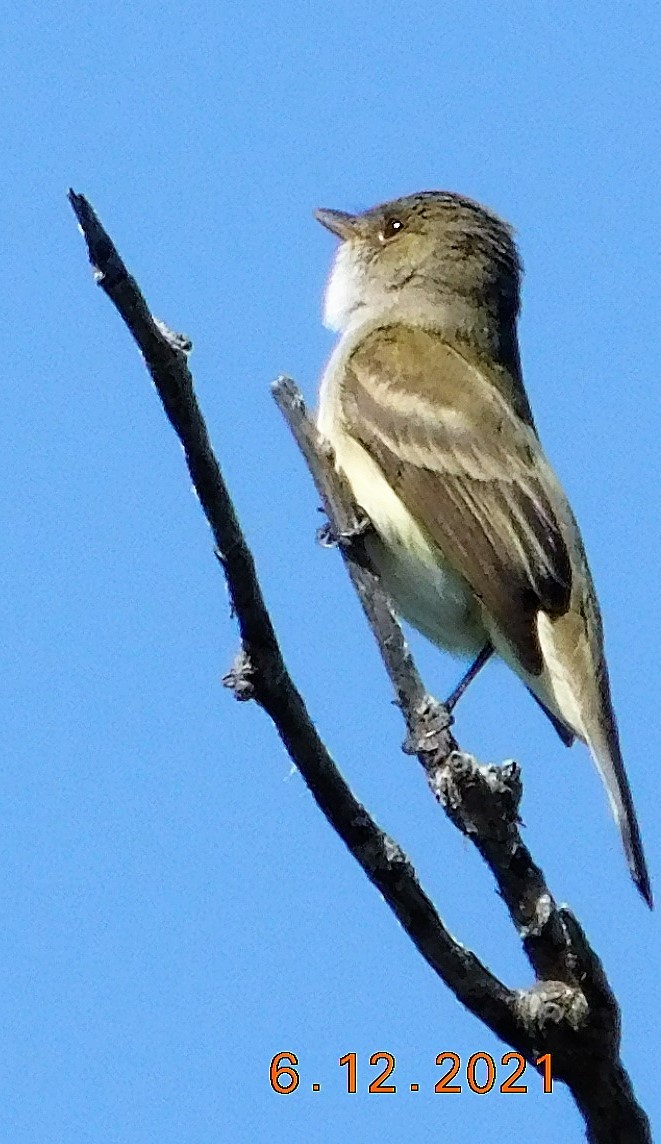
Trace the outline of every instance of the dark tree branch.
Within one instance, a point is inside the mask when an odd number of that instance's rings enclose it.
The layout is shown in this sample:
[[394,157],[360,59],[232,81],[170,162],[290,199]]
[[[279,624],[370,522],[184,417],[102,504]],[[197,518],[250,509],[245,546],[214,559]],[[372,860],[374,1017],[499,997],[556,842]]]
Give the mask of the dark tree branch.
[[326,749],[287,670],[260,589],[253,562],[212,448],[194,393],[187,361],[188,341],[154,320],[140,291],[87,200],[71,191],[69,197],[86,241],[96,280],[117,308],[141,350],[168,417],[182,443],[190,475],[211,528],[240,629],[242,649],[226,681],[239,699],[253,698],[268,714],[319,806],[382,895],[426,960],[467,1008],[530,1061],[550,1051],[555,1076],[568,1084],[584,1117],[592,1144],[643,1144],[651,1140],[647,1118],[637,1103],[619,1056],[619,1010],[600,963],[571,912],[557,908],[541,874],[519,836],[518,819],[521,785],[517,765],[483,766],[457,748],[447,711],[426,692],[380,583],[370,567],[361,541],[364,528],[347,488],[334,471],[331,453],[319,438],[293,382],[283,379],[275,385],[275,396],[307,460],[343,556],[378,643],[408,727],[408,750],[418,754],[431,789],[456,826],[473,841],[493,872],[537,977],[537,985],[525,991],[510,991],[449,934],[402,851],[376,824],[348,788]]
[[521,1025],[516,1013],[517,995],[501,983],[447,931],[401,850],[376,824],[350,791],[321,740],[287,670],[262,595],[252,560],[216,459],[193,390],[186,354],[191,344],[153,318],[140,291],[87,200],[71,191],[70,200],[83,232],[96,279],[120,313],[141,350],[168,417],[182,443],[189,471],[215,540],[217,555],[223,565],[242,640],[242,649],[225,682],[243,699],[254,698],[271,717],[281,738],[322,811],[385,898],[425,958],[468,1008],[488,1023],[503,1040],[515,1043]]
[[492,870],[538,979],[554,978],[576,986],[570,945],[553,899],[518,830],[518,810],[522,792],[519,769],[514,763],[502,767],[480,766],[471,756],[459,751],[450,730],[452,720],[446,708],[427,693],[380,582],[370,566],[363,541],[365,531],[345,480],[334,470],[331,446],[321,439],[307,413],[299,391],[290,379],[280,378],[273,386],[274,396],[306,460],[349,573],[376,640],[407,725],[407,750],[418,755],[431,789],[457,827],[474,843]]

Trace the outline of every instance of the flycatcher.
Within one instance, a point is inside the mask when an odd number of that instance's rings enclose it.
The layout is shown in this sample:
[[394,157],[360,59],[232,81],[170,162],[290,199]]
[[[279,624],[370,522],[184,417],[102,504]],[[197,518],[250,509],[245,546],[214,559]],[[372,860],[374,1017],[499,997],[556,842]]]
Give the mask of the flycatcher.
[[568,746],[576,737],[588,745],[605,785],[635,884],[651,907],[652,892],[611,701],[600,612],[580,533],[565,495],[542,450],[522,379],[517,335],[521,266],[509,226],[477,203],[449,192],[422,192],[355,215],[325,208],[316,212],[317,219],[341,240],[326,288],[324,322],[341,333],[321,382],[318,428],[334,448],[336,460],[373,527],[366,539],[372,559],[398,612],[438,646],[483,662],[494,649],[522,679]]

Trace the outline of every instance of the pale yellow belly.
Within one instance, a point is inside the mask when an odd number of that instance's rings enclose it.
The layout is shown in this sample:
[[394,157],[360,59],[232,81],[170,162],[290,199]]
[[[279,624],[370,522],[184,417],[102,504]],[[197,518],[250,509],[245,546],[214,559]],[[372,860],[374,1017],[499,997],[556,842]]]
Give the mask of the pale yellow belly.
[[367,541],[369,552],[398,613],[437,645],[456,655],[475,656],[488,640],[477,600],[465,580],[451,570],[387,482],[377,464],[355,440],[343,434],[339,438],[335,432],[330,439],[335,449],[337,463],[347,476],[357,503],[367,514],[378,535]]

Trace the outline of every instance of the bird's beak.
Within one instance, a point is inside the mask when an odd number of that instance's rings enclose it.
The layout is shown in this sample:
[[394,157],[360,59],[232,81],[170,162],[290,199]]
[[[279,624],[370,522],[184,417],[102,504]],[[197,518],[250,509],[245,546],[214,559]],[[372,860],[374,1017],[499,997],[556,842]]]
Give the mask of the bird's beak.
[[344,241],[351,239],[356,234],[357,226],[357,217],[349,213],[338,210],[322,208],[314,211],[314,217],[327,229],[332,233]]

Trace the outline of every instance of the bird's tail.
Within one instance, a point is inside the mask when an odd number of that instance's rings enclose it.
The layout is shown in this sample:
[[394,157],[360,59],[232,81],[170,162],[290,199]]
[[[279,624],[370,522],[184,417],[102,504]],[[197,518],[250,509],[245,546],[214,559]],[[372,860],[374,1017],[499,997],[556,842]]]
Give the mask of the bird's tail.
[[615,820],[619,828],[632,879],[649,907],[653,909],[653,895],[639,826],[633,802],[631,790],[622,757],[616,723],[612,714],[607,727],[599,727],[586,735],[589,748],[605,786]]
[[572,733],[587,743],[607,792],[615,820],[619,828],[632,879],[649,907],[653,906],[652,890],[630,786],[625,769],[611,697],[608,673],[603,652],[600,618],[593,602],[595,610],[592,625],[585,625],[579,609],[553,621],[539,613],[538,630],[546,667],[540,678],[527,681],[535,693]]

